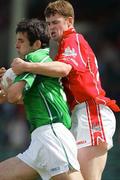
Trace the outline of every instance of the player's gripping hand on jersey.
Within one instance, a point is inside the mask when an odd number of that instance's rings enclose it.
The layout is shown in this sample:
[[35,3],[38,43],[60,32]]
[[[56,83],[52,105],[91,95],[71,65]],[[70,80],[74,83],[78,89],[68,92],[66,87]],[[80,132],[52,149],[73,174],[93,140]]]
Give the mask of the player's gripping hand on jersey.
[[14,59],[13,60],[13,61],[11,65],[12,69],[14,72],[14,73],[18,75],[23,73],[24,72],[25,72],[24,66],[26,66],[24,65],[28,63],[26,62],[20,58],[16,58]]

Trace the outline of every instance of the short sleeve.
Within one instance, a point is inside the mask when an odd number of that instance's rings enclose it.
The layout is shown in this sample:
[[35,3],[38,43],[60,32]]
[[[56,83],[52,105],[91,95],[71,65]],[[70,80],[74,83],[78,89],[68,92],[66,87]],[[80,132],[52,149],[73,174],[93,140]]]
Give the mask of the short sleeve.
[[24,73],[16,77],[14,83],[17,82],[21,81],[25,81],[26,83],[24,90],[24,91],[28,91],[32,86],[36,77],[36,75],[31,73]]
[[[80,38],[78,34],[78,37],[77,34],[75,35],[74,36],[63,39],[59,47],[58,53],[55,58],[58,61],[66,63],[71,65],[74,69],[78,71],[83,71],[84,73],[86,66],[86,60],[87,60],[85,56],[86,50],[83,44],[81,46],[81,42],[82,43]],[[84,54],[83,52],[84,49]]]

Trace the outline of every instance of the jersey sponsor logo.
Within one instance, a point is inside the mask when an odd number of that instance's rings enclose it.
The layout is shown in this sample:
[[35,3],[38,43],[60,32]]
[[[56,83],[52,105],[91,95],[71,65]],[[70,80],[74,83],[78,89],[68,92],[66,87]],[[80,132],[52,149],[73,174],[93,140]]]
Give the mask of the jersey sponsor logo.
[[86,140],[81,140],[83,141],[79,141],[78,140],[77,145],[81,144],[85,144],[86,142]]
[[54,167],[56,168],[52,168],[51,171],[52,172],[61,170],[60,169],[60,167]]
[[94,132],[99,131],[101,131],[101,129],[100,125],[98,125],[95,123],[92,124],[92,129]]
[[[61,167],[57,166],[59,167],[52,168],[51,171],[52,172],[56,172],[61,170]],[[68,164],[66,164],[63,166],[63,170],[64,169],[68,168]]]
[[71,56],[76,57],[77,55],[77,53],[76,53],[74,48],[71,49],[68,45],[67,49],[66,47],[65,50],[63,54],[65,56]]

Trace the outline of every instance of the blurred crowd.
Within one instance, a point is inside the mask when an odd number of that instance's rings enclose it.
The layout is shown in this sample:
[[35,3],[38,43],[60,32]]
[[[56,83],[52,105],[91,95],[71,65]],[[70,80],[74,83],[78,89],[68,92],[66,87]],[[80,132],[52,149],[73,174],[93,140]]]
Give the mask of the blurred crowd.
[[3,160],[16,154],[25,149],[29,144],[30,136],[28,128],[25,117],[24,110],[23,106],[19,105],[14,105],[6,103],[2,105],[0,105],[0,160]]

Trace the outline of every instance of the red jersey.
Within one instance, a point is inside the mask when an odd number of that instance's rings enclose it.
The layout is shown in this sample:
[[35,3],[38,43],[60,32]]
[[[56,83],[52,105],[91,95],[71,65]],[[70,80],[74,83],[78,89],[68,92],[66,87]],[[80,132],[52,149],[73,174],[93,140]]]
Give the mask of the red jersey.
[[97,62],[95,55],[87,42],[81,34],[76,33],[75,29],[73,28],[65,32],[64,33],[63,38],[59,45],[58,53],[55,58],[58,62],[59,61],[72,65],[72,69],[71,71],[67,77],[63,78],[63,83],[70,107],[72,110],[76,104],[81,103],[87,101],[94,100],[98,104],[104,104],[108,106],[113,110],[116,111],[120,111],[119,107],[115,104],[115,100],[111,100],[105,96],[106,92],[102,89],[99,74]]

